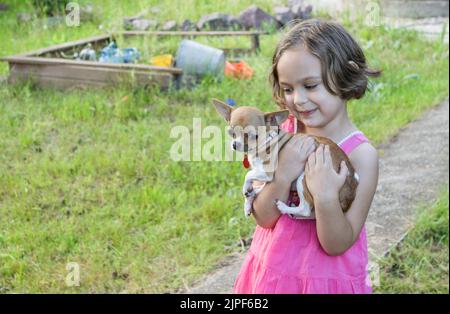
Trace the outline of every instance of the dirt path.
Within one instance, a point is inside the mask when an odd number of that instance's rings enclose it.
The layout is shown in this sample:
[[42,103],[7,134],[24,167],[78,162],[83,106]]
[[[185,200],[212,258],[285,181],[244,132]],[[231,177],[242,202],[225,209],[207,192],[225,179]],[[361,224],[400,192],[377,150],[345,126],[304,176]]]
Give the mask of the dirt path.
[[[441,104],[429,110],[419,119],[408,124],[389,142],[378,147],[380,158],[380,174],[378,187],[366,224],[368,242],[371,264],[375,262],[378,257],[382,257],[392,247],[401,240],[414,223],[416,210],[420,204],[429,204],[438,197],[439,188],[449,182],[449,104],[448,99]],[[203,278],[194,287],[187,287],[184,293],[231,293],[233,285],[245,256],[245,252],[227,257],[217,270]]]

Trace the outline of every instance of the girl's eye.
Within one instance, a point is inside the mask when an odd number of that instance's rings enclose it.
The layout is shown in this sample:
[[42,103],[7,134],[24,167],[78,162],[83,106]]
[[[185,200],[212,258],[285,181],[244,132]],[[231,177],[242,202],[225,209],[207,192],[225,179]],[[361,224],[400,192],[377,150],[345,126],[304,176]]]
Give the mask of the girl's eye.
[[285,93],[289,93],[293,91],[289,88],[283,88],[283,92]]
[[315,89],[313,88],[317,87],[318,84],[313,84],[315,85],[306,85],[305,88],[308,89]]

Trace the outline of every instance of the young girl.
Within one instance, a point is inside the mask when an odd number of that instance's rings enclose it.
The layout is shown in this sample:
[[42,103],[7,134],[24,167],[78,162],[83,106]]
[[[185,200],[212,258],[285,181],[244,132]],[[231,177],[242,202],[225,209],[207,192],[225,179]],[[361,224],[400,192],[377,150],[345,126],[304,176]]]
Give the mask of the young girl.
[[[359,177],[359,183],[353,203],[345,214],[340,207],[338,193],[348,172],[344,164],[337,174],[331,164],[329,148],[321,146],[313,153],[313,140],[290,141],[281,152],[274,179],[271,183],[266,184],[253,203],[253,215],[257,223],[250,248],[234,286],[234,293],[372,293],[368,270],[368,251],[364,224],[376,189],[378,178],[378,158],[376,150],[350,120],[346,106],[348,100],[360,98],[365,94],[369,76],[378,76],[380,72],[368,68],[361,48],[342,26],[336,23],[317,20],[307,20],[295,25],[278,44],[274,55],[271,77],[274,97],[279,107],[290,110],[290,116],[281,127],[288,132],[302,132],[308,134],[327,137],[337,143],[349,157]],[[277,198],[292,205],[298,205],[298,197],[292,190],[295,186],[295,181],[304,170],[307,185],[314,198],[314,215],[301,220],[280,213],[274,204]]]

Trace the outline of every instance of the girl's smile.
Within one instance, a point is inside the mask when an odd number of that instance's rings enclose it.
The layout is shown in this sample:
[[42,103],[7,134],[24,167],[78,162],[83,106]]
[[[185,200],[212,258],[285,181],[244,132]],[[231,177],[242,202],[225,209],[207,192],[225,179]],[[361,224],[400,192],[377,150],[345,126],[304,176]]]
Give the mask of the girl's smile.
[[318,108],[306,111],[300,111],[299,113],[301,120],[302,120],[306,119],[312,116],[317,110],[317,109]]

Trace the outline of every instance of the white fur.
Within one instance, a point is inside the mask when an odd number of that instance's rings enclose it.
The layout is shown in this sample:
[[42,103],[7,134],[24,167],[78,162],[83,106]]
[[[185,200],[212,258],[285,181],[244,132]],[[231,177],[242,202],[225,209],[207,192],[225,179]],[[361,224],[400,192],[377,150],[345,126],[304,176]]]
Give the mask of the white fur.
[[296,182],[297,193],[300,199],[300,202],[298,207],[290,207],[282,201],[278,200],[276,204],[278,208],[282,214],[290,214],[296,216],[300,216],[307,217],[311,215],[312,206],[308,203],[304,197],[304,193],[303,186],[302,182],[304,177],[304,171],[299,177]]
[[[266,173],[263,168],[263,162],[258,158],[251,158],[250,161],[252,168],[246,175],[243,187],[243,192],[245,199],[244,210],[246,217],[250,216],[253,202],[257,194],[262,190],[263,186],[253,189],[252,181],[256,180],[262,182],[270,182],[272,179]],[[300,203],[298,207],[290,207],[286,204],[281,201],[277,201],[276,205],[282,214],[291,214],[297,216],[302,216],[307,217],[311,215],[311,210],[312,206],[306,202],[303,193],[303,188],[302,181],[304,177],[304,173],[302,173],[297,180],[296,186],[300,200]]]
[[[254,180],[265,182],[271,181],[271,179],[266,173],[263,168],[263,162],[258,158],[249,158],[252,169],[247,173],[245,179],[243,187],[243,192],[245,199],[244,210],[246,217],[250,216],[253,202],[257,194],[262,190],[263,186],[254,189],[252,184]],[[246,193],[250,193],[250,194],[246,196]]]

